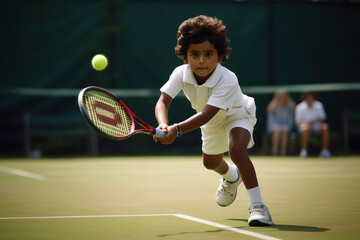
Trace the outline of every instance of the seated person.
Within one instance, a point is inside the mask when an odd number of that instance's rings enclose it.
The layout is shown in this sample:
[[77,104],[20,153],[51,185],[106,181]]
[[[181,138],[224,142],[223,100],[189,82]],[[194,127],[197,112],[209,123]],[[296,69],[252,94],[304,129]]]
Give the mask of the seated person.
[[279,145],[280,142],[280,155],[286,155],[287,144],[288,140],[289,132],[293,127],[294,117],[293,118],[295,107],[295,103],[289,95],[284,91],[277,91],[274,96],[270,103],[268,104],[267,109],[268,115],[268,119],[267,123],[268,133],[272,135],[272,155],[278,155]]
[[326,117],[326,114],[322,103],[315,99],[315,94],[311,92],[303,92],[302,97],[303,101],[296,106],[295,113],[295,121],[301,133],[301,147],[300,156],[304,158],[308,156],[307,148],[308,146],[308,141],[311,133],[317,133],[322,135],[322,146],[320,154],[320,157],[324,157],[326,158],[331,157],[331,153],[328,149],[329,135],[329,130],[328,125],[325,121]]

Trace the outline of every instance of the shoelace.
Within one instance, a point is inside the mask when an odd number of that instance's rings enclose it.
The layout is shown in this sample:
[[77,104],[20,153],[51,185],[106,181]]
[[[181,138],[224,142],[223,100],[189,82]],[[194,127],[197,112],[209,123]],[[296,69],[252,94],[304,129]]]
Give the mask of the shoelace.
[[254,205],[253,207],[249,209],[250,214],[257,213],[265,213],[265,209],[264,209],[263,205]]
[[232,194],[230,193],[226,190],[230,190],[232,187],[231,183],[227,183],[229,182],[223,180],[222,178],[220,181],[222,184],[221,183],[221,187],[220,191],[225,194],[230,195]]

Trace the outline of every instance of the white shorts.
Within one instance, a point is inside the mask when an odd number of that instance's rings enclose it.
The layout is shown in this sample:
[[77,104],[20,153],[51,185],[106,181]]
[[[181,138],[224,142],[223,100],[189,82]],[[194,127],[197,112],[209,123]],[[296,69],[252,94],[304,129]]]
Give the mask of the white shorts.
[[256,120],[249,118],[242,118],[244,119],[239,119],[229,122],[231,123],[226,124],[222,127],[212,128],[205,126],[201,127],[202,137],[202,149],[203,153],[210,155],[215,155],[224,153],[229,151],[229,135],[231,130],[236,127],[240,127],[245,129],[251,134],[251,139],[247,147],[250,148],[254,145],[253,135],[253,131]]

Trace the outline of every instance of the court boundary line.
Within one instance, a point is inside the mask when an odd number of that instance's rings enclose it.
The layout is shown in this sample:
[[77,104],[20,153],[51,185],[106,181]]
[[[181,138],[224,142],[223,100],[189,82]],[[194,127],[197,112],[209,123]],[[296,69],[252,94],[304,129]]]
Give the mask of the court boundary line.
[[261,234],[254,232],[233,227],[202,219],[183,214],[135,214],[133,215],[99,215],[77,216],[53,216],[31,217],[0,217],[0,220],[24,220],[47,219],[63,219],[86,218],[108,218],[131,217],[150,217],[167,216],[171,216],[206,225],[218,228],[253,237],[265,240],[282,240],[280,239]]
[[8,167],[0,166],[0,172],[2,172],[18,176],[20,176],[34,179],[41,180],[46,180],[46,178],[44,176],[34,173],[26,171],[20,169],[12,168]]

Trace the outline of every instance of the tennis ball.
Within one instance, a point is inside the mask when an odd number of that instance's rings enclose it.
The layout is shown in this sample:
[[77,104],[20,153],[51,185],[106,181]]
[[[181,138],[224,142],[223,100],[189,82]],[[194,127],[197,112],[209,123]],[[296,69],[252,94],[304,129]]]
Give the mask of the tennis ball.
[[100,54],[96,55],[92,58],[92,65],[94,69],[99,71],[104,70],[107,66],[108,62],[106,57],[104,55]]

